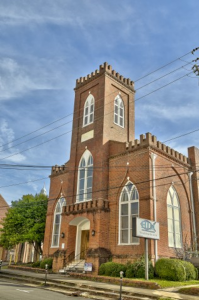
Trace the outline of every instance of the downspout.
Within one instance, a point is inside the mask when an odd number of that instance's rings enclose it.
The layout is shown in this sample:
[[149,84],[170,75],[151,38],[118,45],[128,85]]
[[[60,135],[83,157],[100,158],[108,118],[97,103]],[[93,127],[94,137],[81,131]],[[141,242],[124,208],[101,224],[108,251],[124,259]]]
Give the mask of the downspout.
[[[157,155],[153,153],[151,153],[152,165],[152,187],[153,203],[153,210],[154,220],[156,223],[157,219],[157,215],[156,200],[157,202],[156,195],[156,190],[155,173],[155,160],[157,157]],[[155,258],[155,262],[157,262],[158,258],[158,249],[157,240],[154,240],[154,246]]]
[[197,250],[197,242],[196,227],[195,215],[194,204],[193,195],[192,182],[192,178],[193,172],[189,172],[191,173],[188,173],[189,181],[190,189],[190,193],[191,207],[192,219],[193,223],[193,227],[194,243],[194,250],[198,251]]

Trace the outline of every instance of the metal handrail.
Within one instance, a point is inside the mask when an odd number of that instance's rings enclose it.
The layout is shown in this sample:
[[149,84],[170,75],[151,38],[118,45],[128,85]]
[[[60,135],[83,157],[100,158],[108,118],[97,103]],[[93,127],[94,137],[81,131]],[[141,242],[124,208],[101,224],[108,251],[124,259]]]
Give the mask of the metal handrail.
[[[69,262],[71,262],[77,258],[77,257],[81,257],[81,254],[86,254],[84,253],[88,250],[86,249],[82,250],[81,252],[74,256],[74,251],[69,254],[66,260],[67,260],[66,266],[67,265],[71,263]],[[80,259],[73,267],[74,270],[83,260],[84,262],[84,259]]]

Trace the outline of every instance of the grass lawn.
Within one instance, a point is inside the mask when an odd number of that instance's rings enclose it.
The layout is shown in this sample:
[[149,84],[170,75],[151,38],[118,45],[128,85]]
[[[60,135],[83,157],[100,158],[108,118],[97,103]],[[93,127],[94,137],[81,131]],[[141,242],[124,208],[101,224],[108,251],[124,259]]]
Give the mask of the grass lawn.
[[189,285],[198,285],[199,288],[199,280],[184,281],[180,282],[176,281],[170,281],[158,279],[151,279],[148,281],[155,282],[163,288],[176,287],[184,286]]
[[[199,287],[199,280],[184,281],[180,282],[176,281],[169,281],[160,279],[156,279],[156,278],[155,279],[151,279],[147,280],[150,282],[154,282],[156,283],[162,288],[177,287],[191,285],[198,285],[198,289]],[[140,278],[132,279],[128,278],[128,280],[139,281],[144,281],[146,280],[142,278],[138,279]]]

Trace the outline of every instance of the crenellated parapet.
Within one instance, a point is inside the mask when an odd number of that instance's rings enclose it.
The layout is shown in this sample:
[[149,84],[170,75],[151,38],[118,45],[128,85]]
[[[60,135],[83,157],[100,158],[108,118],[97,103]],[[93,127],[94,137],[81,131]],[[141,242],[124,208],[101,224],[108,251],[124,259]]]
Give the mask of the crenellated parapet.
[[174,158],[182,162],[182,163],[189,164],[190,162],[188,158],[184,155],[167,146],[159,141],[158,142],[156,137],[150,133],[146,133],[146,135],[142,134],[141,136],[140,134],[140,140],[137,139],[131,142],[127,143],[126,144],[126,150],[133,150],[140,149],[144,147],[151,147],[155,148],[159,151],[173,157]]
[[71,214],[75,215],[76,214],[80,214],[98,211],[102,211],[109,212],[109,204],[108,200],[102,199],[97,199],[90,201],[86,201],[78,203],[74,203],[63,207],[63,213],[67,215],[71,215]]
[[57,165],[53,166],[51,170],[51,176],[53,176],[63,174],[67,172],[68,170],[67,166],[65,165],[67,164],[59,166]]
[[98,69],[84,77],[80,77],[80,78],[76,80],[76,89],[95,79],[105,73],[106,73],[119,82],[123,85],[129,88],[133,91],[134,91],[134,82],[128,78],[124,78],[124,77],[114,70],[112,70],[112,66],[105,62],[105,63],[99,66],[99,71]]

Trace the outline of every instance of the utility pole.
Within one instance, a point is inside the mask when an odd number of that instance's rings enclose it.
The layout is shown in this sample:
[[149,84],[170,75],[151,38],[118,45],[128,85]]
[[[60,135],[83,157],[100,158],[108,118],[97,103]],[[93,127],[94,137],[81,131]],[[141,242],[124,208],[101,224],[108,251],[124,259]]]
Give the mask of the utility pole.
[[[192,69],[196,76],[199,76],[199,64],[196,62],[199,61],[199,57],[197,58],[194,60],[192,61],[195,62],[195,63],[192,68]],[[199,47],[196,48],[192,50],[192,54],[196,53],[194,52],[198,50],[199,50]]]

